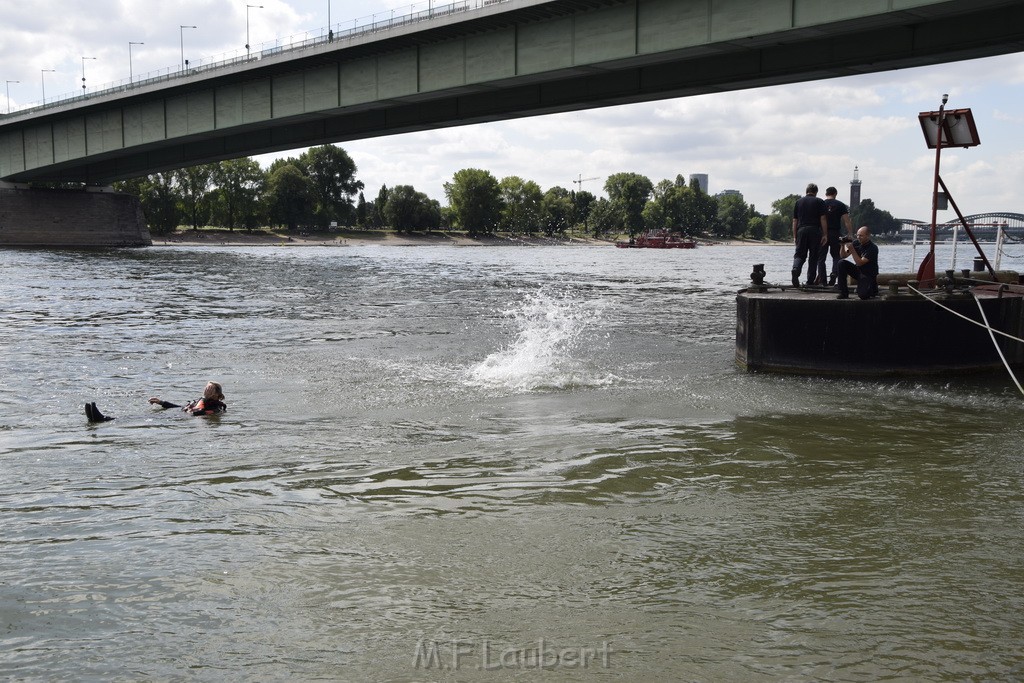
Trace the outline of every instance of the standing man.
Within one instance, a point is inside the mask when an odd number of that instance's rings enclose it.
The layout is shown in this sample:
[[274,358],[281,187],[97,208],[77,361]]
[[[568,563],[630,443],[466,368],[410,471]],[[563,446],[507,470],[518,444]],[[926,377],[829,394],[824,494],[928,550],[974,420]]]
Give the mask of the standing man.
[[825,201],[817,197],[818,186],[811,182],[807,187],[805,196],[797,200],[795,205],[792,226],[796,246],[792,271],[792,283],[794,287],[800,287],[800,276],[804,263],[809,260],[807,286],[813,286],[817,271],[819,250],[827,244],[827,226]]
[[826,188],[825,199],[827,227],[827,249],[823,247],[819,251],[817,284],[825,285],[826,281],[826,255],[830,253],[832,260],[831,268],[827,282],[829,287],[836,285],[837,271],[837,265],[840,259],[840,228],[845,228],[845,235],[852,240],[853,236],[852,225],[848,208],[844,203],[837,199],[837,189],[833,187]]
[[852,276],[857,282],[857,294],[860,299],[866,299],[876,296],[878,292],[877,281],[877,276],[879,272],[878,261],[878,247],[870,240],[871,234],[870,230],[866,225],[858,228],[856,240],[851,242],[843,241],[839,258],[844,259],[848,256],[852,256],[853,262],[843,260],[839,261],[837,268],[839,291],[838,299],[849,299],[849,294],[847,278]]

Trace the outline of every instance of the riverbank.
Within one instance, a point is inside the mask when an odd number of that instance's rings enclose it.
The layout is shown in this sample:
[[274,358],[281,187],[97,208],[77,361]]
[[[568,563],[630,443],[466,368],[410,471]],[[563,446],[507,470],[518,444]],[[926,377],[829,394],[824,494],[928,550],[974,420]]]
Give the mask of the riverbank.
[[[561,237],[527,236],[504,234],[494,234],[472,237],[460,232],[428,232],[406,233],[384,230],[346,230],[317,233],[290,233],[262,230],[254,231],[214,229],[178,231],[167,235],[152,235],[153,246],[302,246],[357,247],[375,245],[398,246],[437,245],[460,246],[612,246],[616,240],[581,236]],[[777,243],[749,240],[701,240],[698,246],[763,246]]]
[[611,245],[613,241],[584,237],[563,237],[557,238],[509,235],[505,234],[470,237],[464,233],[446,232],[399,233],[395,231],[375,230],[347,230],[318,233],[290,233],[263,231],[231,231],[219,229],[203,229],[178,232],[167,235],[153,235],[153,246],[209,246],[213,245],[258,246],[306,246],[355,247],[375,245],[400,246],[435,245],[462,246],[500,246],[505,245],[522,246],[545,245]]

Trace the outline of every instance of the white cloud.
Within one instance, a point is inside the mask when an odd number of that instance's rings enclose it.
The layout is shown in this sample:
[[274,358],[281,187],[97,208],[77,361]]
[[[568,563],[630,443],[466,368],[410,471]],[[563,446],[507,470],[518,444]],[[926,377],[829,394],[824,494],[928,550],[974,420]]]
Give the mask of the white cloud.
[[[343,144],[356,162],[368,196],[374,196],[381,185],[409,184],[444,203],[443,185],[459,168],[487,168],[498,178],[515,174],[546,187],[574,187],[573,179],[599,177],[583,184],[584,189],[600,193],[607,175],[627,170],[645,174],[654,182],[680,174],[709,173],[711,190],[736,189],[763,211],[777,198],[801,191],[808,181],[837,186],[845,198],[855,165],[863,182],[863,195],[897,216],[925,218],[929,214],[934,155],[925,147],[916,114],[937,109],[943,93],[950,93],[949,108],[972,107],[983,142],[980,147],[944,153],[942,173],[964,210],[1021,210],[1018,188],[1024,179],[1024,54],[1001,57],[719,94],[714,94],[362,140]],[[245,48],[245,4],[218,0],[180,0],[174,3],[152,3],[139,0],[94,0],[87,4],[62,0],[40,0],[6,6],[0,53],[5,78],[21,81],[10,86],[13,105],[38,101],[43,77],[48,97],[79,91],[83,56],[97,57],[85,63],[90,87],[127,77],[129,40],[146,43],[133,49],[133,72],[175,69],[181,57],[180,24],[199,26],[183,33],[186,57],[202,59]],[[256,47],[265,40],[321,30],[326,24],[327,0],[259,0],[263,8],[249,11],[250,42]],[[336,25],[408,11],[409,3],[370,0],[358,7],[334,1],[332,18]],[[57,68],[57,73],[40,74],[43,68]],[[258,157],[265,164],[272,155]]]

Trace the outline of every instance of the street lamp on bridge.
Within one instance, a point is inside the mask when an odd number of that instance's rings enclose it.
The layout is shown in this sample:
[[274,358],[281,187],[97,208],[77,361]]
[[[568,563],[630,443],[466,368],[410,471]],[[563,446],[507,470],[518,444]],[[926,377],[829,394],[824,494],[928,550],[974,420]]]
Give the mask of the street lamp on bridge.
[[45,95],[45,72],[55,72],[55,69],[41,69],[41,79],[42,97],[42,101],[44,105],[46,100]]
[[132,45],[144,45],[144,42],[137,42],[131,41],[128,43],[129,61],[129,82],[130,84],[133,80],[132,55]]
[[98,58],[82,56],[82,83],[83,95],[85,94],[86,88],[85,62],[87,60],[95,60]]
[[261,6],[246,4],[246,42],[245,47],[247,51],[247,58],[250,54],[249,25],[249,10],[252,8],[258,8],[262,9],[263,8],[262,4]]
[[14,83],[21,83],[17,80],[6,80],[6,95],[7,113],[10,114],[10,101],[9,88],[9,84]]
[[184,57],[183,42],[183,32],[185,28],[197,29],[197,26],[191,25],[180,25],[179,30],[180,38],[181,60],[181,69],[184,71],[187,63]]

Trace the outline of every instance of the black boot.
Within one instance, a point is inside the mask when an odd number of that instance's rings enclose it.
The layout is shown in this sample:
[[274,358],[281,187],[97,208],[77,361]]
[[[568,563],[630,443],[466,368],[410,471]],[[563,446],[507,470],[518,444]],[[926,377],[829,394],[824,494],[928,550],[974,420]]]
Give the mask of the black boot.
[[793,287],[800,287],[800,274],[802,269],[793,269],[792,272],[792,283]]
[[90,422],[102,422],[114,420],[114,417],[103,415],[97,407],[95,401],[89,404],[86,404],[85,408],[87,417]]

